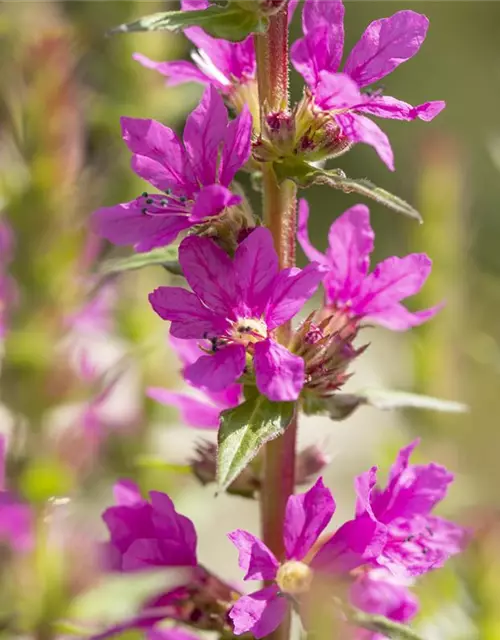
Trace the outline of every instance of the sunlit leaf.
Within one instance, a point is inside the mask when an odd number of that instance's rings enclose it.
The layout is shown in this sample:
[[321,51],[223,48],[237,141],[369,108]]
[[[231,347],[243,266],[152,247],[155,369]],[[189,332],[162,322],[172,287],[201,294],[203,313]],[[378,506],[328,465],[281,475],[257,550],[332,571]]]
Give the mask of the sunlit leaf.
[[146,253],[136,253],[130,256],[108,260],[102,263],[99,268],[99,272],[103,275],[108,275],[117,274],[126,271],[136,270],[155,265],[160,266],[177,275],[183,275],[178,260],[178,247],[174,246],[158,248]]
[[328,170],[317,168],[305,162],[294,161],[292,162],[286,161],[274,164],[275,172],[280,180],[289,179],[294,181],[298,186],[306,188],[316,184],[322,184],[347,193],[355,193],[366,197],[398,213],[422,222],[421,214],[404,200],[364,179],[354,179],[347,177],[340,169]]
[[451,401],[413,393],[383,389],[367,389],[353,393],[338,393],[329,398],[322,399],[314,398],[305,400],[303,406],[305,413],[309,415],[320,414],[326,414],[332,419],[337,421],[346,419],[358,408],[364,404],[382,410],[409,409],[420,409],[452,413],[462,413],[468,411],[467,405],[455,401]]
[[218,434],[218,459],[217,482],[221,490],[226,489],[238,476],[255,456],[263,444],[283,434],[293,417],[295,402],[272,402],[262,395],[247,401],[235,408],[224,411],[221,415],[221,421]]
[[240,41],[244,39],[251,33],[255,32],[260,33],[265,31],[267,23],[265,19],[256,12],[246,10],[236,3],[224,7],[218,6],[211,6],[204,10],[186,11],[170,11],[157,13],[143,17],[130,23],[123,24],[110,30],[108,34],[148,31],[167,31],[176,32],[192,26],[199,26],[212,36],[232,41]]

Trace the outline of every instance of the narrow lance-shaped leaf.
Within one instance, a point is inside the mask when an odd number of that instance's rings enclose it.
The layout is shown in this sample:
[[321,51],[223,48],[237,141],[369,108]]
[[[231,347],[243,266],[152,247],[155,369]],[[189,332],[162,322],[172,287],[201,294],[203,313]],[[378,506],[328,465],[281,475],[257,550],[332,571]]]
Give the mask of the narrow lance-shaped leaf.
[[408,626],[399,623],[379,615],[368,614],[364,612],[353,609],[348,613],[349,621],[353,624],[373,632],[373,633],[380,634],[392,640],[425,640],[418,633]]
[[240,41],[244,39],[251,33],[263,33],[267,26],[267,20],[256,12],[245,10],[240,5],[229,5],[225,7],[211,6],[204,10],[184,11],[173,11],[161,12],[145,16],[135,21],[117,26],[109,31],[108,35],[124,33],[147,31],[165,31],[176,32],[192,26],[199,26],[212,36],[232,41]]
[[99,271],[101,275],[110,275],[128,271],[135,270],[154,265],[162,266],[169,271],[177,275],[183,275],[177,259],[178,255],[178,248],[173,246],[154,249],[146,253],[138,253],[122,258],[110,259],[102,263],[99,267]]
[[236,479],[258,452],[265,443],[283,434],[293,418],[295,403],[291,402],[272,402],[262,395],[247,401],[235,408],[225,411],[221,415],[221,421],[218,434],[218,457],[217,480],[220,489],[224,490]]
[[339,169],[330,170],[318,169],[307,163],[286,161],[274,164],[275,171],[279,180],[289,179],[295,182],[299,187],[306,188],[316,184],[323,184],[347,193],[356,193],[366,197],[398,213],[422,222],[421,214],[404,200],[364,179],[353,179],[348,177]]
[[367,405],[382,410],[411,409],[420,409],[453,413],[460,413],[468,411],[467,405],[461,403],[408,392],[380,389],[368,389],[353,393],[338,393],[327,399],[305,400],[304,405],[304,412],[309,415],[320,414],[327,414],[333,420],[339,421],[347,418],[362,405]]

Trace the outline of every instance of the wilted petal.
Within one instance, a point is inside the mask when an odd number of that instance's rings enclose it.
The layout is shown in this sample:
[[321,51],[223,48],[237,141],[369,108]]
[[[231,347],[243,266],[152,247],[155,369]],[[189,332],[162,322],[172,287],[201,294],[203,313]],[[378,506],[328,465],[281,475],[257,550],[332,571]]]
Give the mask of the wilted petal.
[[357,313],[366,317],[372,317],[378,321],[391,322],[391,313],[395,307],[398,316],[398,303],[402,300],[419,292],[431,271],[432,261],[424,254],[411,254],[403,258],[395,256],[387,259],[377,265],[373,272],[364,279],[358,296],[353,304],[353,310]]
[[174,86],[188,82],[194,82],[206,85],[212,82],[212,79],[205,74],[193,63],[186,61],[158,62],[154,61],[139,53],[135,53],[132,58],[145,67],[154,70],[158,72],[167,78],[166,86]]
[[162,318],[172,322],[170,332],[175,337],[185,339],[201,338],[205,335],[214,336],[221,335],[227,327],[227,322],[204,306],[195,294],[178,287],[160,287],[150,293],[148,298],[155,312]]
[[221,248],[211,239],[197,236],[191,236],[184,239],[179,248],[179,260],[184,276],[194,292],[209,308],[222,317],[228,317],[235,303],[236,295],[236,286],[232,261],[225,251]]
[[249,313],[254,313],[257,317],[261,315],[269,297],[271,287],[275,281],[278,271],[278,259],[274,245],[271,232],[263,226],[252,231],[238,247],[235,253],[234,262],[235,276],[240,298],[246,306]]
[[269,329],[273,329],[281,325],[295,316],[315,293],[326,271],[326,267],[317,263],[310,263],[302,270],[294,267],[282,270],[277,277],[273,286],[272,293],[265,312],[265,319]]
[[323,70],[319,75],[319,80],[314,93],[314,102],[323,109],[332,111],[341,110],[354,107],[358,105],[362,102],[363,98],[356,83],[346,74],[342,73],[331,73]]
[[198,181],[203,185],[207,186],[217,182],[217,170],[219,149],[224,139],[228,122],[227,110],[221,97],[213,86],[208,86],[205,91],[198,107],[188,116],[184,132],[184,144],[188,153],[191,165]]
[[117,245],[134,245],[137,251],[147,251],[157,247],[165,246],[171,243],[180,232],[192,225],[185,217],[173,215],[157,216],[143,214],[143,207],[136,201],[113,206],[100,208],[93,213],[91,222],[92,228],[97,234]]
[[233,179],[237,171],[240,170],[250,157],[251,147],[252,123],[252,117],[246,104],[241,113],[233,120],[228,125],[225,137],[222,153],[220,173],[220,183],[225,186],[229,185]]
[[293,354],[283,346],[272,340],[268,339],[255,344],[254,363],[257,389],[273,401],[292,401],[297,399],[304,384],[304,362],[302,358]]
[[424,15],[411,11],[399,11],[391,17],[374,21],[367,28],[359,41],[352,50],[343,69],[362,87],[369,85],[376,82],[391,72],[401,64],[412,57],[417,53],[425,39],[429,23],[428,19]]
[[146,157],[160,164],[164,170],[164,188],[183,189],[187,195],[197,188],[188,164],[185,151],[176,134],[169,128],[154,120],[123,117],[120,119],[123,138],[130,150],[135,154]]
[[344,30],[343,24],[344,14],[344,8],[341,0],[306,0],[303,9],[302,22],[304,37],[296,41],[291,48],[291,59],[295,68],[304,78],[306,82],[311,88],[315,87],[319,80],[319,73],[323,70],[337,72],[343,54]]
[[275,557],[263,542],[248,532],[240,529],[238,529],[228,534],[228,537],[238,550],[239,554],[238,564],[246,573],[243,580],[273,580],[276,576],[279,564]]
[[179,411],[183,422],[187,425],[197,428],[217,429],[219,425],[219,421],[221,408],[179,392],[174,392],[164,388],[156,387],[151,387],[147,389],[147,396],[167,406],[171,406],[176,407]]
[[241,201],[241,197],[232,193],[229,189],[219,184],[215,184],[201,189],[196,196],[194,205],[191,211],[190,218],[191,224],[198,224],[206,219],[221,213],[225,208],[239,204]]
[[219,350],[212,355],[202,356],[193,364],[187,366],[184,372],[184,376],[187,382],[192,385],[198,387],[203,387],[215,391],[222,391],[229,385],[235,382],[243,373],[245,366],[245,348],[241,345],[230,345]]
[[372,253],[374,246],[374,233],[370,225],[369,210],[365,205],[354,205],[343,214],[331,225],[329,233],[329,248],[327,252],[327,256],[329,263],[329,270],[324,282],[328,301],[333,303],[337,302],[342,303],[351,300],[358,292],[362,282],[368,271],[371,251]]
[[300,199],[298,209],[298,225],[297,238],[300,245],[305,254],[311,261],[315,261],[319,263],[326,263],[326,257],[311,244],[308,233],[308,227],[309,207],[307,201],[304,199]]
[[389,96],[378,96],[369,100],[357,108],[358,111],[379,117],[398,120],[411,121],[418,118],[426,122],[430,121],[434,118],[444,109],[446,105],[444,101],[436,101],[424,103],[415,107],[408,103]]
[[394,158],[392,149],[387,135],[372,121],[364,116],[357,114],[350,113],[336,116],[336,120],[341,127],[345,135],[353,142],[362,142],[373,147],[381,159],[391,171],[394,171]]
[[284,529],[284,541],[287,559],[302,560],[306,555],[330,521],[335,511],[336,505],[330,490],[324,486],[322,478],[318,478],[315,484],[305,493],[290,496],[287,502]]
[[282,622],[288,608],[288,604],[285,598],[278,596],[278,588],[274,585],[248,595],[241,597],[233,606],[229,612],[229,617],[232,621],[234,627],[233,631],[235,635],[240,635],[244,633],[251,632],[256,639],[259,640],[273,632]]

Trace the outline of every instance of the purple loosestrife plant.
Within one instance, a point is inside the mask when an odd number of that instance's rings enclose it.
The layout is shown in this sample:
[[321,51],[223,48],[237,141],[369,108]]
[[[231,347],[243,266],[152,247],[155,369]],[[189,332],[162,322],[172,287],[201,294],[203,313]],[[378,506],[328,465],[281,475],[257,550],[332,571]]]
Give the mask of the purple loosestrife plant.
[[[229,534],[247,581],[263,582],[245,596],[199,564],[194,523],[177,512],[169,496],[154,490],[147,501],[129,481],[116,485],[117,504],[103,513],[111,537],[103,551],[105,570],[136,575],[153,567],[170,571],[177,579],[145,602],[135,614],[96,637],[103,638],[130,628],[143,629],[151,640],[189,640],[188,628],[216,632],[221,639],[243,634],[257,638],[288,640],[292,611],[300,616],[305,633],[314,633],[318,618],[332,622],[331,638],[419,637],[405,627],[417,613],[418,602],[409,589],[419,576],[439,567],[462,549],[468,535],[462,527],[432,513],[445,496],[453,475],[437,463],[410,465],[409,458],[417,442],[401,449],[384,488],[377,487],[377,467],[355,478],[356,514],[332,533],[325,533],[337,505],[321,477],[307,492],[294,496],[296,484],[307,482],[327,465],[330,457],[316,445],[297,451],[297,431],[301,413],[327,413],[335,420],[346,418],[361,397],[339,393],[353,359],[366,349],[357,343],[358,330],[368,322],[403,332],[432,319],[440,307],[410,312],[401,302],[420,291],[431,271],[431,260],[423,253],[387,258],[369,270],[375,240],[366,205],[356,204],[332,221],[325,255],[309,242],[307,201],[297,202],[297,189],[316,184],[371,198],[397,212],[420,220],[412,206],[368,181],[347,178],[341,169],[326,169],[317,163],[343,154],[357,141],[372,145],[390,170],[394,168],[392,149],[386,136],[370,117],[430,121],[444,108],[444,102],[428,102],[415,106],[383,94],[374,85],[418,52],[427,34],[428,18],[410,10],[371,23],[340,68],[344,44],[344,8],[341,0],[305,0],[302,16],[303,36],[292,46],[292,62],[308,84],[301,102],[290,106],[288,31],[294,3],[283,0],[208,2],[185,2],[184,11],[155,14],[120,27],[120,31],[183,30],[196,48],[192,61],[156,63],[136,53],[136,60],[166,76],[170,85],[193,81],[206,87],[200,104],[187,119],[182,143],[170,128],[150,120],[122,119],[123,138],[133,154],[132,169],[162,194],[144,194],[134,201],[96,211],[92,223],[102,237],[144,252],[181,240],[178,247],[141,256],[141,265],[155,264],[184,277],[188,286],[160,286],[148,296],[154,312],[169,323],[171,338],[182,362],[182,376],[191,388],[187,394],[156,386],[148,388],[149,397],[179,409],[182,419],[190,426],[217,431],[217,443],[199,443],[191,469],[202,485],[217,480],[219,490],[260,501],[261,538],[239,528]],[[253,212],[243,188],[232,181],[241,168],[253,174],[252,185],[263,194],[261,212]],[[303,269],[296,268],[296,238],[310,261]],[[224,101],[239,115],[230,122]],[[132,256],[130,268],[138,268],[137,256]],[[165,620],[181,627],[165,629]],[[306,318],[297,318],[307,304]],[[320,286],[322,299],[313,297]]]

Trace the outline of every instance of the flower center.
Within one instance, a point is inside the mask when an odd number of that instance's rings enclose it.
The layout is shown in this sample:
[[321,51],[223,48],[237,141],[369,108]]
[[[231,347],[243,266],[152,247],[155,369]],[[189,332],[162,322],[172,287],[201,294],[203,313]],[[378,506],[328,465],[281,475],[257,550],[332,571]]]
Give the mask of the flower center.
[[263,320],[254,318],[238,318],[233,324],[229,334],[231,339],[235,342],[245,346],[259,342],[267,338],[267,326]]
[[309,591],[313,577],[313,572],[309,566],[302,562],[298,561],[289,561],[280,566],[277,573],[276,582],[281,592],[291,594],[300,594]]

